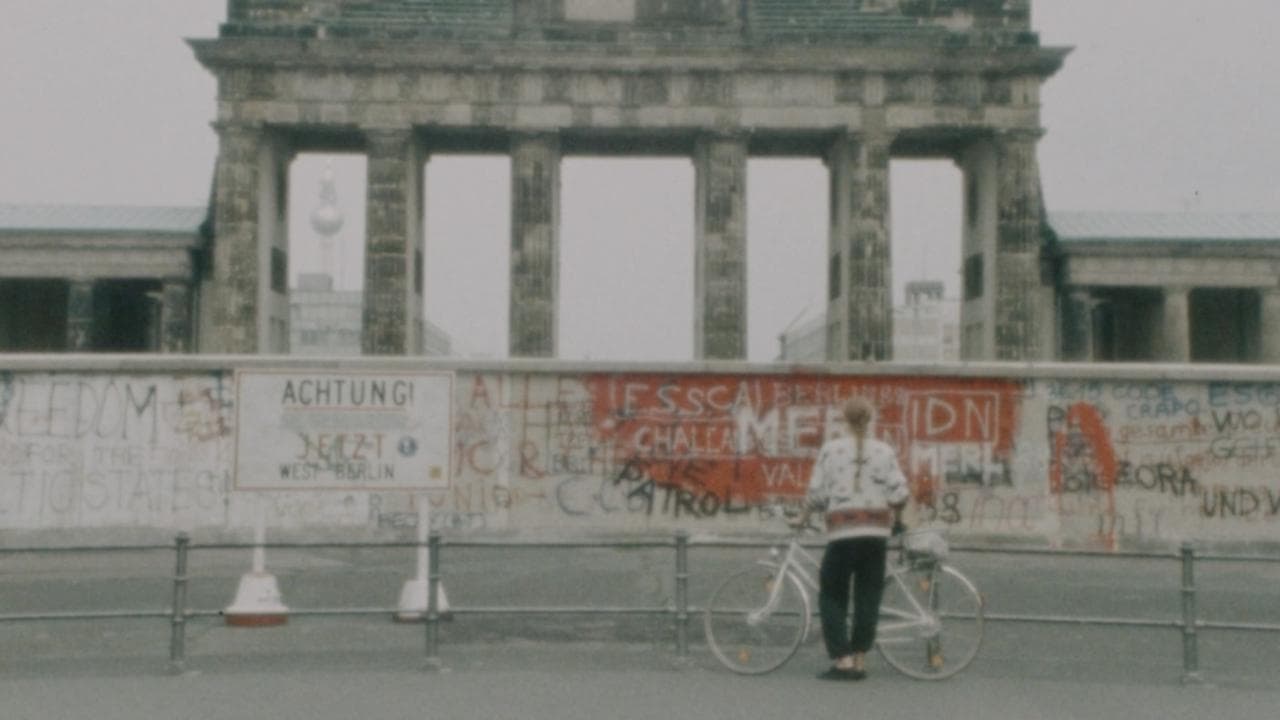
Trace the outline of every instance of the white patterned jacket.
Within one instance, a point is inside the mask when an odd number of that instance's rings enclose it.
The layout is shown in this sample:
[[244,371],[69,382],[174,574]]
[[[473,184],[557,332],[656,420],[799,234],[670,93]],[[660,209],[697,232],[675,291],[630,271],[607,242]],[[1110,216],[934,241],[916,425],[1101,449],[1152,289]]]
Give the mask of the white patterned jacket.
[[856,537],[889,537],[894,519],[893,508],[902,506],[908,498],[907,482],[897,462],[896,452],[887,443],[871,438],[865,438],[860,457],[855,438],[841,437],[826,442],[820,450],[811,475],[806,500],[810,509],[825,511],[827,541]]

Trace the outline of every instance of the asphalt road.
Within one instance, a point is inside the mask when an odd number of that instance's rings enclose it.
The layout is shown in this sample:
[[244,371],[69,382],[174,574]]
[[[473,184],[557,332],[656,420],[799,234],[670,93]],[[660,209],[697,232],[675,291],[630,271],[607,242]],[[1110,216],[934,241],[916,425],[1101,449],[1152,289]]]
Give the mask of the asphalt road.
[[[690,656],[678,658],[670,619],[645,617],[478,616],[464,611],[479,606],[667,606],[675,595],[671,550],[446,548],[441,557],[448,598],[458,614],[440,630],[439,668],[425,671],[423,626],[392,622],[389,615],[294,617],[283,628],[231,629],[214,617],[191,620],[186,636],[186,674],[168,675],[169,625],[164,619],[0,623],[0,718],[227,718],[482,717],[486,718],[713,717],[829,716],[864,709],[879,717],[1162,718],[1271,718],[1280,699],[1280,634],[1206,630],[1198,638],[1203,685],[1182,686],[1182,635],[1175,629],[990,622],[982,653],[962,675],[939,684],[910,681],[872,657],[869,681],[837,688],[812,678],[827,663],[816,640],[777,673],[760,678],[739,678],[716,666],[693,624]],[[1180,611],[1180,570],[1176,561],[958,554],[954,559],[983,589],[990,613],[1176,619]],[[166,608],[171,598],[172,555],[162,552],[111,556],[0,556],[0,613]],[[395,607],[401,585],[413,574],[413,550],[271,550],[267,561],[290,608]],[[1196,569],[1202,620],[1280,623],[1280,565],[1204,564]],[[249,568],[248,551],[205,551],[192,554],[190,608],[216,610],[230,604],[239,575]],[[691,555],[690,601],[699,605],[719,578],[761,552],[696,548]]]

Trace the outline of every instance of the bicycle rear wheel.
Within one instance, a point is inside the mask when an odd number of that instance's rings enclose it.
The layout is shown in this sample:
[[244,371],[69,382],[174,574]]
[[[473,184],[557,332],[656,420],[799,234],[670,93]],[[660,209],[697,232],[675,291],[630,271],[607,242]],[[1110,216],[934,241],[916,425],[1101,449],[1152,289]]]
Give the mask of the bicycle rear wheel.
[[757,565],[738,572],[724,580],[714,591],[704,612],[704,626],[707,643],[717,659],[730,670],[743,674],[763,674],[778,668],[792,657],[807,635],[811,620],[809,598],[800,582],[788,572],[780,577],[778,564],[762,562]]
[[980,648],[984,629],[984,601],[974,585],[954,568],[938,563],[903,569],[887,576],[878,632],[877,649],[886,662],[901,672],[916,679],[939,680],[953,676],[971,663]]

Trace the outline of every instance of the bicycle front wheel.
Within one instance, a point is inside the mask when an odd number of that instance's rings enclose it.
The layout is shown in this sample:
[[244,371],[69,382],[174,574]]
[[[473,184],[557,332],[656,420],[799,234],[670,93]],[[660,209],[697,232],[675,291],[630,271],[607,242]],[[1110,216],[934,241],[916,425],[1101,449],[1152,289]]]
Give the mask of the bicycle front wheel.
[[789,573],[780,573],[777,564],[763,562],[726,578],[715,590],[704,613],[704,626],[707,643],[717,659],[730,670],[743,674],[763,674],[778,668],[793,656],[807,635],[811,621],[809,597],[800,582]]
[[877,650],[890,666],[915,679],[938,680],[953,676],[971,663],[980,648],[984,629],[984,601],[974,585],[953,567],[939,564],[904,568],[887,576],[878,629]]

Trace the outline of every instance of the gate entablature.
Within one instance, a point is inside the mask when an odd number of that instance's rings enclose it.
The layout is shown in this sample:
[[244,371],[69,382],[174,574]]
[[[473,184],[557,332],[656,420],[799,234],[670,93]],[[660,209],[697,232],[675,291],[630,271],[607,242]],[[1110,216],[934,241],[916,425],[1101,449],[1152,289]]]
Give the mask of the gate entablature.
[[821,155],[831,170],[829,354],[833,361],[890,357],[888,162],[895,155],[952,157],[964,169],[971,206],[965,230],[966,264],[983,268],[966,288],[964,354],[973,358],[1047,358],[1053,341],[1040,330],[1053,325],[1039,270],[1041,213],[1035,144],[1040,134],[1039,86],[1061,66],[1066,50],[1041,47],[1029,26],[1029,0],[817,0],[800,4],[773,0],[607,1],[479,0],[465,4],[440,0],[232,0],[219,39],[192,41],[198,59],[219,78],[218,127],[222,133],[215,206],[217,299],[209,345],[226,352],[267,352],[289,319],[267,266],[277,261],[285,229],[272,221],[284,201],[277,175],[288,150],[330,137],[355,138],[369,155],[369,205],[364,350],[371,354],[415,353],[422,319],[421,166],[429,153],[446,148],[502,149],[513,156],[510,354],[554,357],[558,292],[559,164],[564,153],[689,153],[696,165],[695,348],[699,358],[745,358],[746,258],[745,200],[746,158],[753,153]]
[[1035,44],[1037,39],[1030,26],[1030,0],[806,0],[618,0],[422,0],[229,0],[227,21],[220,27],[222,37],[329,37],[423,39],[526,39],[542,41],[626,42],[641,39],[671,43],[716,40],[725,43],[752,43],[846,41],[897,44],[905,42],[990,45],[997,43]]

